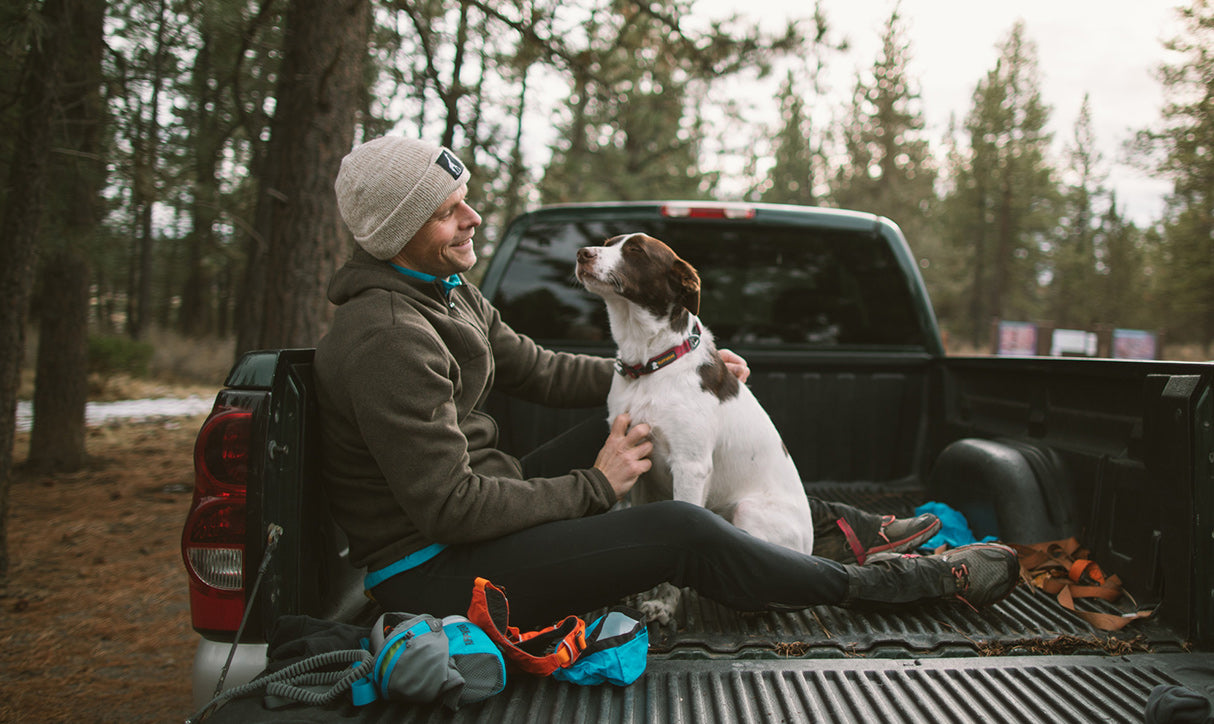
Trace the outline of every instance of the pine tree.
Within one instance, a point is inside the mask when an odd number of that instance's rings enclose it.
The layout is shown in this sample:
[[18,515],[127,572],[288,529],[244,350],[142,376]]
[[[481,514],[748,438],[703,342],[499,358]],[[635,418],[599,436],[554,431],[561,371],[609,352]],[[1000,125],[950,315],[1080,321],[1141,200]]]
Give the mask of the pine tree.
[[[254,185],[248,179],[263,155],[264,136],[269,123],[265,99],[272,94],[280,56],[282,5],[268,2],[246,17],[242,0],[193,0],[189,45],[193,55],[172,89],[180,101],[174,108],[186,133],[182,139],[170,139],[169,160],[178,166],[179,189],[170,199],[188,221],[188,232],[181,242],[185,260],[165,284],[171,296],[181,296],[176,328],[188,336],[225,335],[230,331],[236,285],[244,260],[234,230],[238,221],[252,216],[252,204],[245,200],[256,195]],[[233,173],[233,167],[245,171]]]
[[910,49],[899,13],[895,8],[884,29],[881,52],[868,76],[857,79],[849,116],[842,130],[846,159],[835,175],[831,190],[831,200],[840,207],[874,212],[891,218],[902,226],[912,244],[927,234],[936,174],[924,129],[925,123],[919,104],[919,94],[908,73]]
[[292,0],[287,10],[286,39],[276,95],[276,108],[264,167],[261,174],[254,234],[251,239],[237,350],[315,345],[327,324],[332,311],[324,292],[332,274],[344,259],[347,238],[333,191],[333,180],[353,141],[356,110],[365,90],[364,66],[371,20],[370,0],[339,4],[318,0]]
[[35,309],[40,324],[34,396],[34,419],[27,465],[43,470],[76,471],[85,463],[85,411],[88,389],[89,254],[103,216],[101,196],[106,176],[101,143],[105,112],[102,97],[102,58],[105,3],[99,0],[83,0],[70,6],[72,42],[64,49],[63,87],[56,107],[53,131],[57,148],[71,152],[55,154],[51,166],[50,212],[41,243]]
[[1085,95],[1074,128],[1069,154],[1068,174],[1071,181],[1064,191],[1060,206],[1061,215],[1059,228],[1051,244],[1051,280],[1048,291],[1051,316],[1057,326],[1093,329],[1096,323],[1109,320],[1099,318],[1104,311],[1094,303],[1096,296],[1095,280],[1097,269],[1097,224],[1103,222],[1116,223],[1118,219],[1100,215],[1095,206],[1105,203],[1104,175],[1101,155],[1096,149],[1089,96]]
[[586,9],[577,46],[566,45],[563,53],[572,90],[564,117],[557,123],[559,134],[539,188],[543,202],[654,198],[702,198],[712,194],[714,176],[701,173],[701,151],[708,129],[699,108],[705,104],[715,80],[742,70],[765,69],[773,56],[800,49],[805,42],[792,25],[783,36],[771,38],[752,28],[734,28],[719,24],[700,34],[687,31],[681,23],[689,5],[685,0],[662,0],[650,3],[615,0]]
[[54,120],[62,109],[61,103],[65,87],[65,65],[81,19],[89,10],[90,0],[46,0],[39,9],[37,26],[28,33],[29,45],[18,84],[16,133],[8,166],[8,183],[0,213],[8,238],[0,247],[0,294],[6,302],[0,306],[0,476],[0,585],[6,580],[9,568],[7,533],[9,490],[11,486],[16,404],[35,257],[46,205],[50,175]]
[[1107,208],[1095,230],[1096,276],[1094,288],[1091,293],[1094,308],[1099,312],[1093,315],[1099,322],[1124,328],[1147,328],[1155,326],[1152,310],[1155,306],[1155,294],[1151,287],[1151,269],[1143,232],[1132,223],[1126,220],[1118,208],[1115,194],[1110,194]]
[[814,189],[817,171],[820,166],[820,154],[813,146],[810,120],[806,111],[804,96],[796,90],[794,74],[790,72],[781,87],[779,96],[782,125],[776,134],[774,152],[775,163],[768,175],[766,183],[761,191],[760,198],[763,202],[814,205],[816,201]]
[[1182,56],[1182,61],[1161,67],[1160,76],[1167,100],[1161,129],[1140,131],[1137,142],[1144,153],[1157,152],[1155,166],[1158,173],[1172,181],[1172,191],[1167,200],[1163,232],[1160,242],[1160,287],[1171,340],[1201,343],[1208,358],[1214,348],[1214,174],[1214,52],[1214,4],[1209,0],[1194,0],[1189,7],[1178,10],[1184,26],[1183,34],[1164,45]]
[[964,291],[964,329],[973,345],[984,345],[992,318],[1029,319],[1040,313],[1038,283],[1042,243],[1053,226],[1057,192],[1047,160],[1050,137],[1047,127],[1049,108],[1041,101],[1035,46],[1024,37],[1024,24],[1018,21],[1001,47],[995,67],[978,83],[964,129],[969,145],[950,160],[951,192],[945,199],[940,228],[947,243],[959,254],[970,277]]
[[[585,27],[589,41],[580,65],[574,69],[575,87],[572,116],[561,125],[563,137],[540,185],[544,202],[616,200],[651,198],[694,198],[699,196],[698,147],[694,117],[687,117],[696,78],[690,74],[666,19],[634,3],[615,3],[611,13],[594,12]],[[661,8],[675,14],[677,8],[668,1]]]

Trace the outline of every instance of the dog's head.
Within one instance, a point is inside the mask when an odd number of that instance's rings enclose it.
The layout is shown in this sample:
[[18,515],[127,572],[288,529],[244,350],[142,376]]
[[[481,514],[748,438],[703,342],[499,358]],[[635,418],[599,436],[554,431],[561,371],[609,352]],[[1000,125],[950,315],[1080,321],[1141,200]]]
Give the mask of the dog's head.
[[675,254],[664,242],[644,234],[634,233],[614,237],[606,241],[603,246],[581,248],[577,254],[576,276],[587,289],[607,299],[622,298],[648,311],[657,318],[668,317],[674,321],[683,316],[683,310],[698,315],[700,296],[700,279],[694,268]]

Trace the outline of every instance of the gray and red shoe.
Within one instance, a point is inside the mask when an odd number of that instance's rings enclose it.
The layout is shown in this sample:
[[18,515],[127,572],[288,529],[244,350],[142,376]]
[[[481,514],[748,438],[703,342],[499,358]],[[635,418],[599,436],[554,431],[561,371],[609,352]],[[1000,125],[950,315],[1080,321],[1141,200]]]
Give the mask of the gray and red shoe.
[[855,531],[845,518],[840,518],[837,522],[851,551],[854,555],[856,563],[862,565],[888,557],[913,551],[932,538],[941,529],[941,522],[934,514],[926,513],[912,518],[897,518],[892,515],[882,516],[880,525],[876,531],[866,542],[862,542]]
[[1009,595],[1020,582],[1020,566],[1016,551],[1006,546],[994,543],[975,543],[930,556],[907,554],[888,557],[865,566],[848,566],[849,588],[844,605],[903,604],[940,599],[957,599],[975,608],[992,605]]

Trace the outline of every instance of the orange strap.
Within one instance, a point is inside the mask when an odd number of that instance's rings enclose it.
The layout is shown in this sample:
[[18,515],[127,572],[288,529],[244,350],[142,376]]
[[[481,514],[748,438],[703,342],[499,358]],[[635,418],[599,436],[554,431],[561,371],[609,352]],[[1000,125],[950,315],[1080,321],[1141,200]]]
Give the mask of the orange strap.
[[1068,571],[1068,578],[1075,583],[1079,583],[1085,574],[1093,580],[1099,585],[1105,584],[1105,577],[1099,566],[1093,561],[1086,559],[1080,559],[1073,562]]
[[574,662],[585,648],[585,622],[577,616],[568,616],[557,624],[536,631],[520,632],[518,628],[509,625],[509,605],[504,592],[485,579],[475,578],[471,603],[468,612],[468,619],[485,631],[507,658],[521,669],[533,674],[548,675],[558,668],[566,667]]
[[1124,595],[1119,576],[1105,574],[1098,564],[1088,558],[1089,553],[1081,547],[1075,538],[1028,545],[1012,544],[1020,560],[1022,577],[1047,593],[1054,595],[1060,604],[1100,630],[1109,631],[1119,630],[1131,622],[1151,615],[1151,611],[1134,611],[1123,614],[1098,613],[1075,608],[1075,599],[1094,598],[1114,603]]

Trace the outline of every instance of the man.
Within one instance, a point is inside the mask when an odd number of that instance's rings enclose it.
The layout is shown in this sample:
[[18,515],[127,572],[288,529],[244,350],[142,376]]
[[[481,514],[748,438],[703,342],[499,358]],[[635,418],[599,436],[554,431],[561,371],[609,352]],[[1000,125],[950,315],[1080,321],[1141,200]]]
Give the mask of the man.
[[[742,610],[787,609],[819,604],[896,603],[959,595],[976,606],[994,602],[1014,588],[1019,570],[1013,550],[982,543],[931,557],[890,556],[864,567],[801,554],[755,539],[702,508],[672,501],[608,512],[650,467],[649,429],[621,415],[590,447],[571,439],[547,449],[585,459],[556,471],[542,453],[522,462],[497,449],[497,424],[480,409],[491,388],[550,406],[585,407],[603,404],[613,371],[609,359],[552,352],[515,333],[486,299],[460,276],[476,263],[474,235],[481,218],[467,202],[468,170],[448,148],[389,135],[359,146],[344,159],[335,185],[340,209],[360,248],[333,277],[328,296],[338,307],[332,327],[316,348],[315,367],[322,421],[323,475],[333,515],[349,536],[351,561],[368,569],[366,587],[385,609],[444,615],[466,612],[475,576],[484,577],[510,592],[512,621],[527,628],[604,606],[663,582],[693,587],[705,596]],[[939,527],[932,516],[900,521],[814,500],[823,546],[847,561],[914,548]],[[741,357],[726,355],[731,371],[743,381],[748,373]]]

